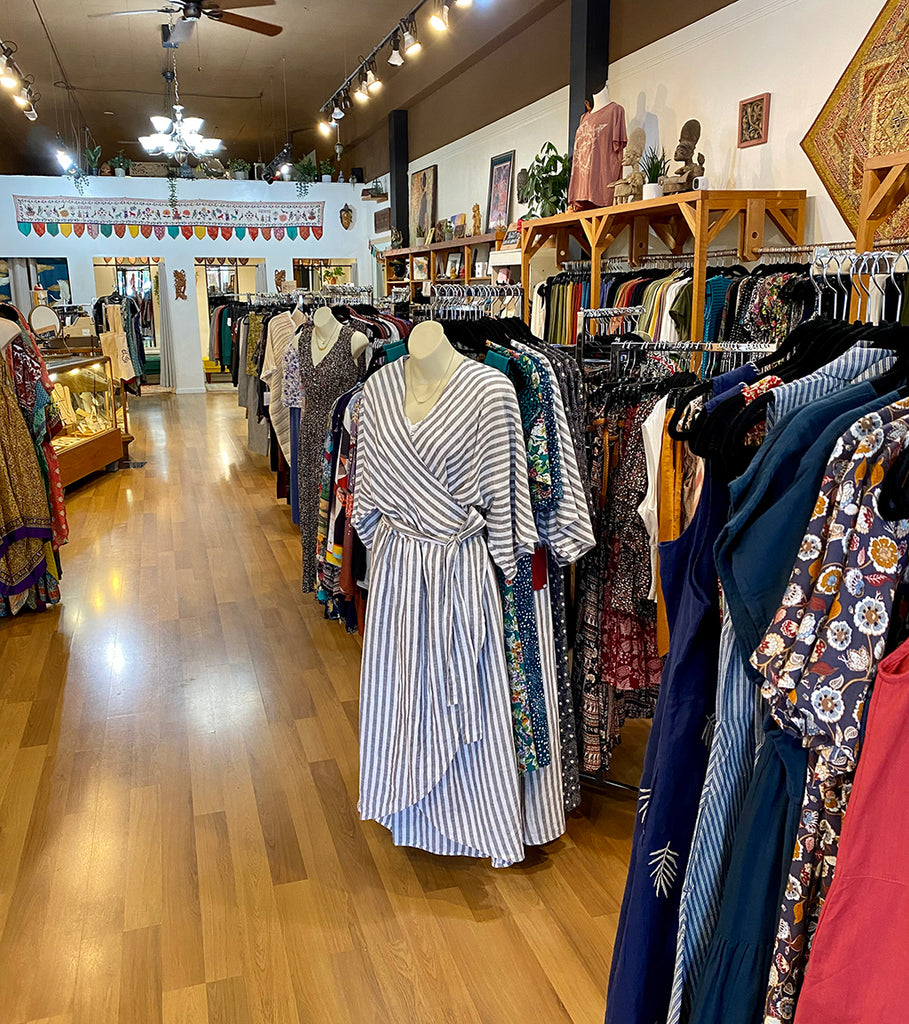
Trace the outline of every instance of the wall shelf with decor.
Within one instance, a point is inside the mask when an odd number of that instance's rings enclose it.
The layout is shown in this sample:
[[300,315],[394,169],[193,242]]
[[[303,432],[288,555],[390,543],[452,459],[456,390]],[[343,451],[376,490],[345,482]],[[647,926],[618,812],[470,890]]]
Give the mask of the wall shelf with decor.
[[[383,251],[379,257],[384,263],[385,296],[391,295],[392,289],[407,284],[411,289],[412,300],[425,282],[434,283],[438,281],[455,280],[439,272],[439,267],[446,267],[451,256],[459,256],[461,268],[474,268],[477,250],[481,250],[482,262],[489,264],[489,255],[498,250],[505,235],[504,230],[484,234],[436,242],[427,245]],[[391,276],[389,262],[403,260],[407,263],[407,277],[397,279]],[[456,278],[467,283],[490,281],[489,274],[471,274]],[[426,261],[427,269],[425,278],[418,278],[414,271],[414,259]],[[488,247],[484,256],[482,251]]]
[[569,243],[574,238],[591,259],[591,307],[598,308],[601,282],[601,260],[628,227],[627,260],[633,267],[649,254],[651,230],[673,255],[681,255],[687,242],[692,241],[693,280],[692,325],[703,323],[707,266],[710,246],[724,229],[737,220],[739,228],[737,252],[741,260],[754,261],[762,245],[767,222],[774,224],[790,244],[801,245],[804,237],[806,194],[805,190],[702,190],[664,196],[657,198],[522,222],[521,263],[525,302],[525,319],[529,321],[532,286],[530,275],[530,261],[546,244],[554,244],[559,265],[570,258]]

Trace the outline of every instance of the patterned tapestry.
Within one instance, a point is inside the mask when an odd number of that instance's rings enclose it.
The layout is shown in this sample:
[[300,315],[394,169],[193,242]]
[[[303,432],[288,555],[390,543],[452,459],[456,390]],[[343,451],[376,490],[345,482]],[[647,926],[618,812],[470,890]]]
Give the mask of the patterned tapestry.
[[[842,215],[854,233],[857,229],[864,161],[866,157],[901,152],[909,149],[909,0],[888,0],[880,14],[802,142],[802,146]],[[909,204],[903,203],[880,228],[879,237],[884,238],[909,235]]]
[[62,196],[46,197],[13,195],[13,201],[19,230],[25,235],[31,233],[82,237],[83,232],[93,238],[125,235],[162,238],[167,234],[174,238],[231,238],[271,239],[323,237],[324,202],[302,202],[286,203],[183,200],[173,206],[167,201]]

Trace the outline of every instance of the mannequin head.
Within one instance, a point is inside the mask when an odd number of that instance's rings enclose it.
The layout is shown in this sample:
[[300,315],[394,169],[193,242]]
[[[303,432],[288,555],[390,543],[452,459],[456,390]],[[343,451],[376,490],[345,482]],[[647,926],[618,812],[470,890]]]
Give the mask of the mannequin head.
[[323,332],[327,328],[333,329],[339,324],[328,306],[318,307],[314,315],[313,321],[316,328]]
[[442,325],[436,321],[423,321],[415,326],[408,337],[408,350],[411,356],[419,360],[429,358],[443,345],[447,342]]

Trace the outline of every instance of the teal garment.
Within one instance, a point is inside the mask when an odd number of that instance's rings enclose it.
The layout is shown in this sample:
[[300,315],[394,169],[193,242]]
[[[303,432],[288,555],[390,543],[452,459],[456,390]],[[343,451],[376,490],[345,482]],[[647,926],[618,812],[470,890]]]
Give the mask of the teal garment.
[[232,364],[232,351],[233,341],[231,329],[231,323],[226,309],[223,309],[220,321],[220,349],[219,360],[222,371],[229,369]]

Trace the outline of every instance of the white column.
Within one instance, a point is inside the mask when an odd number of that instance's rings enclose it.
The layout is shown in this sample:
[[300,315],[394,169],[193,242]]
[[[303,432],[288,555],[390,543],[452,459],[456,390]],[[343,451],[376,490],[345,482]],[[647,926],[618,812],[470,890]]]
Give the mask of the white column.
[[282,269],[285,273],[285,280],[289,282],[294,281],[293,262],[293,255],[290,249],[285,250],[283,244],[272,242],[266,243],[271,247],[278,246],[278,252],[274,256],[270,251],[266,255],[267,292],[276,292],[275,276],[276,272]]
[[[176,370],[176,394],[205,393],[197,299],[195,284],[195,269],[193,256],[169,256],[159,264],[159,274],[166,275],[166,286],[160,287],[161,301],[167,303],[169,308]],[[185,273],[186,281],[186,299],[177,299],[173,272],[181,270]]]

